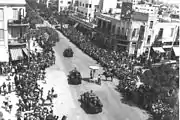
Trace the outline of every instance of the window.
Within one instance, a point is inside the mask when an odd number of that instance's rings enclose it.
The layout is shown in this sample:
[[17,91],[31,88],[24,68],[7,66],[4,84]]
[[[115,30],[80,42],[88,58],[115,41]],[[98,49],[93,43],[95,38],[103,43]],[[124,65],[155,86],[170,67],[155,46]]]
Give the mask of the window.
[[132,33],[132,38],[135,37],[136,33],[136,30],[138,29],[135,28]]
[[60,1],[61,5],[63,2],[64,1]]
[[81,3],[80,1],[80,5],[81,7]]
[[88,4],[85,4],[85,7],[88,8]]
[[173,36],[174,28],[171,28],[171,33],[170,37],[172,37]]
[[14,8],[13,11],[13,19],[17,20],[18,18],[18,10]]
[[113,35],[115,31],[115,27],[117,26],[113,25],[112,30]]
[[89,18],[91,15],[92,14],[89,14]]
[[153,21],[150,21],[150,27],[148,28],[152,29],[153,27]]
[[0,9],[0,20],[2,20],[3,22],[4,18],[4,13],[3,9]]
[[89,4],[89,8],[93,7],[91,6],[93,5]]
[[133,43],[131,44],[135,46],[136,44],[136,42],[131,42]]
[[147,44],[150,44],[151,35],[148,35],[147,42]]
[[121,4],[119,3],[117,3],[116,8],[121,8]]
[[0,41],[3,41],[4,39],[4,30],[2,29],[0,29]]
[[143,40],[144,38],[145,26],[141,25],[140,27],[139,34],[139,40]]
[[163,35],[163,28],[160,28],[158,36],[159,39],[161,39]]
[[82,6],[84,7],[84,3]]
[[127,27],[125,35],[127,36],[128,35],[128,31],[129,31]]
[[121,33],[122,31],[122,35],[124,35],[124,29],[123,27]]
[[117,33],[119,36],[120,32],[120,27],[118,27]]

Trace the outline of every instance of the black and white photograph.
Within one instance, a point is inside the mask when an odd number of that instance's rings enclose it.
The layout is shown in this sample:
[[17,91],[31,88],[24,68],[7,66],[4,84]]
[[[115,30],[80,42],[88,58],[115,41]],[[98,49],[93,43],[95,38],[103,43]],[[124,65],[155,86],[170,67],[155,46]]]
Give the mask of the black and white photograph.
[[180,37],[180,0],[0,0],[0,120],[179,120],[179,65],[180,49],[179,45]]

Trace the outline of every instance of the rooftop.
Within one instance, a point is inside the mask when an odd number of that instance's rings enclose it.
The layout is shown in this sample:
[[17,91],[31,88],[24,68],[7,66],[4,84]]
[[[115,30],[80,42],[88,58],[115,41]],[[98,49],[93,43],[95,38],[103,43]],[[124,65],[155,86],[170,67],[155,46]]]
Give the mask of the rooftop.
[[0,5],[8,5],[6,4],[11,5],[13,4],[14,5],[25,5],[26,3],[26,1],[24,0],[0,0]]

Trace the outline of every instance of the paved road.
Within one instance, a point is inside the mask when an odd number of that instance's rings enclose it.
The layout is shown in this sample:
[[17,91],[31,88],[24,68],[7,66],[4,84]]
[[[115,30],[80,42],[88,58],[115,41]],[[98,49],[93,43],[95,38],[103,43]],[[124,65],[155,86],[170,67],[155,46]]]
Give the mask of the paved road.
[[[83,81],[81,85],[73,86],[71,85],[69,86],[73,100],[75,107],[70,110],[72,111],[68,114],[69,118],[69,119],[80,120],[145,120],[149,117],[148,116],[145,112],[145,111],[138,109],[140,108],[130,106],[122,103],[121,100],[121,95],[114,89],[115,87],[116,82],[103,81],[101,86],[93,83],[89,83],[85,81]],[[75,66],[81,73],[83,78],[89,78],[89,70],[88,66],[91,65],[96,65],[96,61],[95,61],[88,56],[86,55],[79,49],[76,46],[69,42],[70,41],[59,32],[60,42],[58,42],[56,46],[54,48],[58,59],[55,64],[58,64],[60,70],[65,72],[66,76],[67,75],[69,71],[73,69]],[[86,91],[91,89],[99,96],[104,106],[103,107],[103,112],[98,114],[93,115],[87,114],[84,112],[82,108],[80,108],[80,104],[78,101],[80,94],[81,94]],[[63,52],[66,47],[71,46],[75,54],[73,58],[64,58],[63,56]],[[99,71],[102,72],[102,70]]]

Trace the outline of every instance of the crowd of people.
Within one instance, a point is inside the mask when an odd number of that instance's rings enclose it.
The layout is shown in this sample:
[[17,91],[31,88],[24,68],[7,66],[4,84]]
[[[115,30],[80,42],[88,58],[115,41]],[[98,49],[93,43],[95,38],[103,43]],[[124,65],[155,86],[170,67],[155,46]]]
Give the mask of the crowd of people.
[[[27,62],[19,61],[18,63],[10,64],[11,65],[5,64],[1,64],[1,69],[0,71],[1,75],[7,75],[9,79],[13,78],[14,82],[10,83],[10,81],[8,84],[4,83],[0,86],[0,94],[2,95],[6,95],[6,100],[5,98],[4,105],[6,110],[11,111],[12,107],[11,100],[9,100],[9,97],[5,94],[11,93],[13,89],[19,97],[17,98],[19,99],[17,112],[16,117],[17,115],[17,120],[38,120],[36,119],[43,120],[47,120],[49,119],[58,120],[59,117],[53,114],[53,99],[57,97],[57,96],[58,95],[54,94],[54,89],[49,90],[47,95],[44,95],[43,88],[38,83],[38,81],[42,81],[42,83],[46,83],[45,78],[45,73],[46,75],[45,69],[50,66],[54,64],[55,64],[55,57],[54,52],[51,45],[48,44],[48,42],[43,42],[42,39],[36,39],[36,42],[43,48],[43,52],[37,52],[37,50],[33,51],[35,52],[30,52],[30,55],[28,63]],[[15,87],[12,89],[13,85]]]
[[[84,52],[100,63],[104,68],[108,70],[109,69],[113,70],[113,74],[120,80],[120,83],[118,87],[119,90],[123,91],[124,95],[129,96],[130,99],[132,99],[134,93],[138,93],[135,95],[139,97],[137,103],[139,105],[153,114],[158,116],[159,115],[158,119],[162,119],[164,114],[168,111],[172,112],[172,109],[167,105],[162,105],[162,102],[158,102],[160,101],[157,97],[156,100],[152,102],[148,102],[149,97],[150,97],[147,93],[152,90],[151,86],[148,85],[140,82],[137,77],[142,75],[142,66],[143,68],[146,64],[146,68],[150,65],[152,61],[146,60],[146,57],[141,56],[138,58],[133,57],[128,55],[126,51],[119,52],[111,51],[97,47],[96,45],[91,42],[92,38],[88,35],[84,34],[86,33],[81,32],[69,24],[67,28],[61,28],[61,32],[66,36],[77,46]],[[138,66],[141,65],[140,69],[135,70],[134,68],[136,68],[133,66]],[[156,105],[156,107],[153,106]]]

